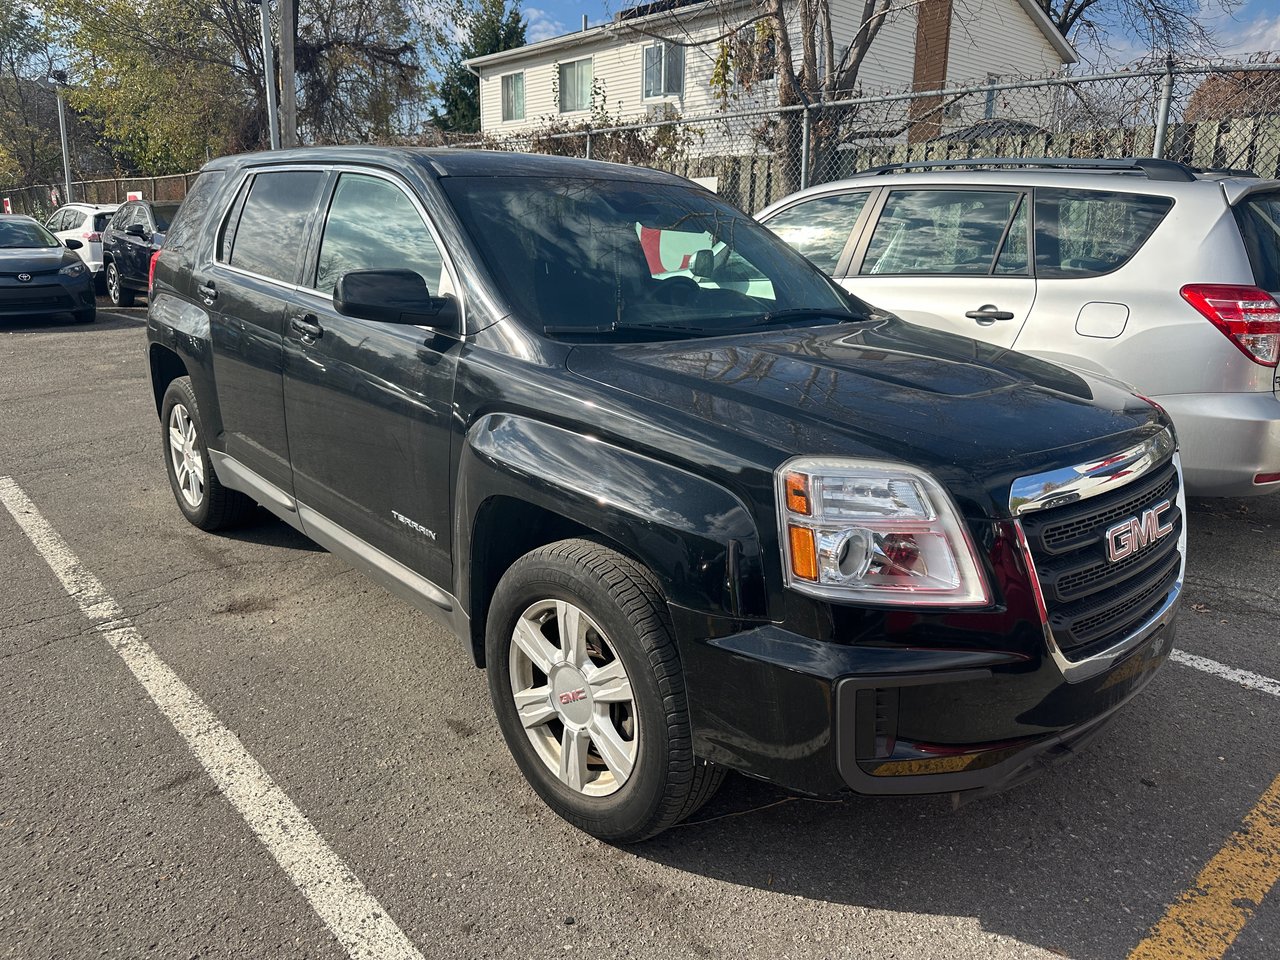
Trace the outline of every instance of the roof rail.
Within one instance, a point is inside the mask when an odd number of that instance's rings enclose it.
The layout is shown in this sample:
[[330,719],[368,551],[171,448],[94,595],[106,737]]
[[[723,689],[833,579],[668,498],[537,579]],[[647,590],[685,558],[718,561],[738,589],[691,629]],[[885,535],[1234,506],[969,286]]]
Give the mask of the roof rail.
[[967,158],[894,163],[869,169],[863,173],[876,175],[914,169],[948,169],[1002,167],[1129,171],[1141,171],[1151,180],[1185,182],[1194,182],[1196,170],[1180,162],[1152,158],[1094,159],[1032,158],[998,157],[994,158]]

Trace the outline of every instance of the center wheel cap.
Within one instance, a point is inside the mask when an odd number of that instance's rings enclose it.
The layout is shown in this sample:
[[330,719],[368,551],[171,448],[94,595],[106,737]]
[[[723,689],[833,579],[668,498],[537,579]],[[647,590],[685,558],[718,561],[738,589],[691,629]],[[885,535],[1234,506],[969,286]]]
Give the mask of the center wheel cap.
[[579,728],[585,728],[591,719],[593,712],[593,701],[590,688],[582,672],[570,664],[562,663],[552,668],[550,682],[552,706],[565,724]]

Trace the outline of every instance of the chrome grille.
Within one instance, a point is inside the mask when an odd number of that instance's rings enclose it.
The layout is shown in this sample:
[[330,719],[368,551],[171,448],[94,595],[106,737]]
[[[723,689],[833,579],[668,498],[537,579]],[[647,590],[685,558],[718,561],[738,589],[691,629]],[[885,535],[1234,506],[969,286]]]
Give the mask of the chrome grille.
[[[1179,479],[1172,458],[1143,477],[1113,491],[1065,506],[1032,513],[1020,518],[1036,567],[1053,634],[1060,649],[1069,659],[1079,660],[1121,642],[1158,611],[1178,580],[1182,562],[1178,546],[1184,520],[1177,502]],[[1138,515],[1166,499],[1176,504],[1163,516],[1174,528],[1171,534],[1116,563],[1107,560],[1105,532],[1116,522]]]

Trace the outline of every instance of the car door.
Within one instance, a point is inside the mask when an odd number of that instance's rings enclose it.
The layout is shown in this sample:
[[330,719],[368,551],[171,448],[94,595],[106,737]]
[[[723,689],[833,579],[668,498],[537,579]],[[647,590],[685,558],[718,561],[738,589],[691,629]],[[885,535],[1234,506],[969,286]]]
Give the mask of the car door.
[[855,235],[855,227],[859,226],[871,192],[870,188],[836,192],[810,197],[778,210],[762,221],[772,231],[828,275],[836,276]]
[[149,268],[149,262],[152,249],[151,239],[155,231],[155,226],[149,206],[139,203],[123,237],[123,264],[120,268],[121,274],[131,287],[145,289]]
[[211,325],[213,360],[226,453],[286,493],[293,491],[286,432],[283,389],[283,346],[285,309],[296,284],[311,221],[328,173],[316,167],[251,171],[236,191],[234,200],[220,222],[212,260],[194,271],[194,294],[214,316]]
[[429,218],[410,187],[388,176],[368,171],[343,171],[334,184],[305,279],[289,307],[286,340],[285,408],[296,495],[304,527],[330,522],[437,584],[451,584],[449,468],[453,382],[461,341],[456,331],[383,323],[345,316],[336,310],[332,296],[338,279],[349,271],[367,269],[409,269],[422,275],[433,295],[458,289]]
[[863,232],[842,284],[854,294],[909,321],[1011,348],[1035,301],[1036,283],[1030,260],[1030,199],[1023,190],[976,186],[900,188],[885,191],[871,215],[873,225]]
[[104,235],[104,258],[108,253],[115,263],[117,272],[123,277],[127,276],[127,258],[128,252],[126,231],[129,224],[134,221],[138,208],[137,203],[128,203],[119,208],[111,220],[107,231]]

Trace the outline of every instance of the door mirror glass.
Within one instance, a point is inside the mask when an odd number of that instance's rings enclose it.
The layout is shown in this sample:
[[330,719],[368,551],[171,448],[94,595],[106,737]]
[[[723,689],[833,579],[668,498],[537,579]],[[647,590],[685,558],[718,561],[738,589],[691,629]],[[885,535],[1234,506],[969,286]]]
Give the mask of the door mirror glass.
[[450,296],[432,297],[423,276],[411,270],[391,269],[350,271],[340,277],[334,290],[334,304],[338,312],[349,317],[385,323],[429,326],[447,329],[455,328],[458,314],[456,299]]
[[713,276],[715,267],[715,259],[713,251],[709,249],[702,249],[694,252],[690,270],[692,276],[698,279],[709,279]]
[[139,223],[130,223],[125,229],[125,233],[130,236],[143,237],[145,234],[145,229],[143,225]]
[[68,238],[63,241],[66,248],[73,251],[81,249],[83,245],[81,241],[73,238]]

